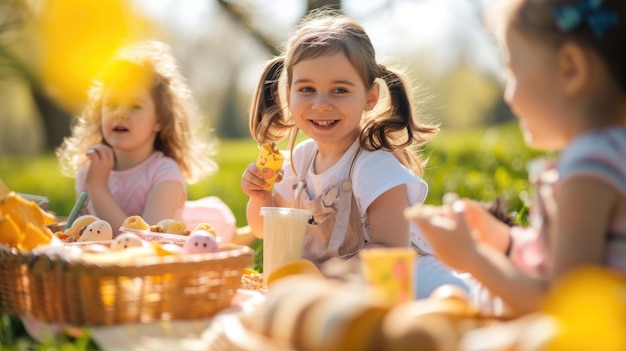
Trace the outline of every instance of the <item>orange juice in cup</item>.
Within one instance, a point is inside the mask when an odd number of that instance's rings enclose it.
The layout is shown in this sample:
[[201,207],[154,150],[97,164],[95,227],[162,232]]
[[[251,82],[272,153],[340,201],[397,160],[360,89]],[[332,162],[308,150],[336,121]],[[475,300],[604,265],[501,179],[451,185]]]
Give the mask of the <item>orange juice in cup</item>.
[[263,144],[262,146],[256,162],[256,167],[261,171],[263,175],[263,179],[269,184],[269,190],[272,188],[281,169],[284,161],[284,156],[280,152],[277,147],[275,143],[269,144]]

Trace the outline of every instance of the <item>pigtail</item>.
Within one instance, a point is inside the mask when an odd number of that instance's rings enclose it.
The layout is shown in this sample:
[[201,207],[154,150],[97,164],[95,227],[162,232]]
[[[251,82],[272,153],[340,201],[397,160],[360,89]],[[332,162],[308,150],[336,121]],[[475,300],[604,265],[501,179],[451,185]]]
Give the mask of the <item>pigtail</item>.
[[280,99],[279,88],[279,80],[284,68],[284,58],[278,57],[268,62],[263,71],[252,100],[249,118],[249,127],[252,137],[259,143],[264,143],[281,140],[284,136],[286,132],[285,130],[290,127],[285,121],[283,110]]
[[422,174],[423,164],[418,155],[417,149],[432,138],[440,129],[436,126],[424,125],[417,123],[414,114],[408,87],[404,77],[388,69],[384,65],[379,65],[379,76],[385,83],[389,92],[389,107],[377,116],[369,119],[364,124],[360,139],[361,145],[372,150],[385,149],[393,152],[403,164],[412,169],[418,174]]

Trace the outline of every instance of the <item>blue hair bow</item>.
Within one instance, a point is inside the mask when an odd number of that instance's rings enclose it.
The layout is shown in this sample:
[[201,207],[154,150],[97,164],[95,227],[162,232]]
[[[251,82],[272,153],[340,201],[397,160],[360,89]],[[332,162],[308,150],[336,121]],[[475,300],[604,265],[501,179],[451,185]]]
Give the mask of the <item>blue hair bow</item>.
[[554,9],[554,13],[557,27],[564,32],[568,32],[575,29],[586,22],[597,37],[603,37],[607,30],[617,25],[619,21],[618,15],[601,7],[605,0],[582,0],[578,4],[572,5],[567,5],[559,6]]

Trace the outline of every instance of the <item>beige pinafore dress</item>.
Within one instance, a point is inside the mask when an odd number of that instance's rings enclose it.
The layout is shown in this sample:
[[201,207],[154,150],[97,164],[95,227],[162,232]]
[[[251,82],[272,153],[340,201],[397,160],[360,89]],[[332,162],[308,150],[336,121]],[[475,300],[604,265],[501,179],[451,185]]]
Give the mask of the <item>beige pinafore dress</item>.
[[303,258],[308,259],[318,266],[332,257],[349,258],[357,254],[367,243],[363,230],[360,213],[353,195],[351,177],[355,162],[362,149],[358,148],[351,160],[350,166],[339,184],[332,184],[325,188],[317,198],[311,199],[306,189],[306,174],[312,171],[314,160],[319,151],[315,150],[304,171],[300,173],[295,188],[296,207],[312,211],[313,217],[307,228],[303,251]]

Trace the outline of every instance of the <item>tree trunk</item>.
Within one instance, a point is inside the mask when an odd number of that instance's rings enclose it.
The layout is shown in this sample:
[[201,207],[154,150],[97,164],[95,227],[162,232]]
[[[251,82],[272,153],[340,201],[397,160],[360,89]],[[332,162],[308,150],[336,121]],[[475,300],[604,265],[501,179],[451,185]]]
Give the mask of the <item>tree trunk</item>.
[[41,90],[35,88],[31,88],[33,99],[41,117],[44,130],[45,139],[45,143],[44,143],[46,151],[52,151],[62,143],[64,137],[70,135],[70,128],[71,114],[60,106],[48,96],[44,94]]

